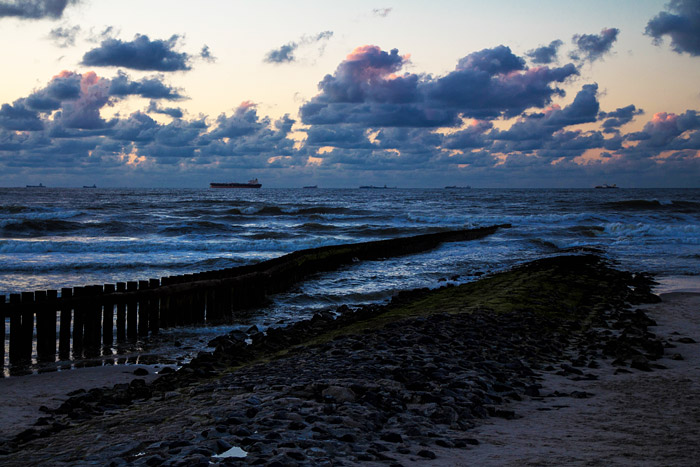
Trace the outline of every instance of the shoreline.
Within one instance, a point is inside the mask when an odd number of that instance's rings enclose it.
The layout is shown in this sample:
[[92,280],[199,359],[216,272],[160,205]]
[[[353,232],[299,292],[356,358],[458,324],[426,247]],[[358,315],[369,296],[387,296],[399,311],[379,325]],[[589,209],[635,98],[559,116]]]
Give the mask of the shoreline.
[[[513,420],[533,398],[547,391],[547,368],[564,368],[564,378],[577,377],[576,364],[566,365],[568,348],[577,343],[569,340],[524,361],[521,356],[552,345],[531,335],[542,326],[552,326],[574,337],[577,328],[554,316],[539,318],[531,313],[513,315],[513,304],[532,295],[533,278],[568,276],[566,271],[547,266],[552,260],[529,263],[516,274],[503,273],[470,286],[453,287],[437,292],[413,292],[398,298],[389,310],[369,309],[361,316],[349,316],[341,326],[323,317],[299,327],[297,334],[318,335],[321,339],[301,339],[302,347],[294,347],[295,333],[277,335],[284,345],[259,335],[253,346],[262,352],[250,353],[248,362],[263,361],[254,366],[246,362],[231,335],[222,339],[213,355],[203,354],[184,370],[160,379],[151,385],[146,397],[139,383],[130,391],[136,395],[122,408],[114,405],[116,391],[102,391],[96,406],[91,398],[74,396],[75,403],[64,402],[63,409],[50,414],[48,424],[60,425],[60,430],[47,432],[47,439],[37,439],[43,428],[37,427],[26,433],[19,444],[5,446],[15,453],[0,459],[8,465],[32,451],[31,458],[38,459],[49,452],[57,441],[70,444],[74,430],[108,430],[111,441],[90,447],[75,445],[82,459],[104,460],[107,452],[127,463],[146,461],[146,457],[133,455],[139,452],[151,452],[149,459],[192,461],[196,455],[188,446],[209,449],[213,455],[237,445],[249,449],[249,458],[286,460],[306,465],[317,448],[293,442],[291,447],[275,440],[309,430],[322,446],[338,446],[322,438],[332,431],[335,438],[350,437],[339,443],[349,449],[337,451],[333,456],[344,460],[386,462],[390,459],[408,461],[436,457],[446,463],[456,455],[464,455],[464,461],[471,461],[487,444],[474,447],[481,429],[494,420],[510,426],[528,418]],[[607,302],[597,304],[614,307],[610,312],[599,309],[596,313],[610,314],[612,320],[630,320],[621,309],[623,296],[636,300],[650,295],[643,279],[602,270],[615,284],[615,294],[605,295]],[[108,429],[114,423],[139,431],[157,422],[163,431],[162,439],[177,435],[188,440],[185,446],[131,444]],[[471,348],[477,366],[460,370],[484,387],[480,390],[464,387],[448,374],[437,371],[446,364],[456,372],[461,367],[450,362],[457,357],[452,346]],[[583,290],[598,294],[607,292],[595,289],[594,265],[577,265],[588,268],[588,283],[582,290],[578,284],[567,282],[564,288],[548,290],[542,297],[557,297],[560,305],[572,306],[571,297],[561,297],[557,290],[569,291],[585,300]],[[343,419],[342,410],[359,411],[344,421],[388,416],[383,423],[343,434],[332,430],[334,417]],[[335,365],[341,366],[352,360],[365,370],[385,372],[379,389],[363,381],[364,375],[352,376],[353,366],[345,367],[346,377],[325,375]],[[402,368],[402,353],[414,351],[400,343],[413,338],[421,344],[414,376],[409,373],[394,374],[392,368]],[[147,416],[155,411],[163,414],[184,412],[182,420],[198,420],[189,431],[176,420],[164,425],[162,419]],[[325,386],[297,387],[306,370],[314,372],[312,380],[321,381],[331,378]],[[232,407],[234,414],[222,419],[211,412],[212,401]],[[470,329],[478,328],[487,335],[464,336],[453,329],[475,319]],[[277,417],[279,428],[286,426],[282,431],[259,420],[258,412],[268,410]],[[252,437],[252,427],[246,436],[244,427],[256,426],[260,432],[272,435],[267,443]],[[602,358],[590,358],[590,362],[600,362],[600,368],[584,370],[587,375],[604,371],[606,363]],[[478,305],[462,311],[464,290]],[[503,358],[521,362],[512,368],[493,363]],[[443,394],[446,384],[454,394],[431,401],[429,394]],[[480,348],[489,342],[488,351],[495,359],[479,357]],[[305,403],[321,411],[303,415]],[[630,295],[624,281],[630,281],[638,291]],[[471,394],[472,402],[459,403],[461,394]],[[385,402],[378,407],[368,401],[378,397]],[[413,379],[426,382],[429,386],[412,386]],[[404,407],[398,413],[391,408],[392,401]],[[66,415],[80,421],[65,426]],[[395,341],[399,355],[385,345]],[[328,360],[334,353],[345,354],[343,359]],[[538,308],[539,304],[526,302],[517,305]],[[437,308],[436,314],[425,314],[426,307]],[[374,351],[371,361],[365,361],[369,349]],[[298,405],[300,417],[289,413]],[[541,312],[557,311],[548,304]],[[452,335],[450,342],[441,342],[445,335]],[[500,310],[496,315],[487,311],[489,307]],[[514,279],[520,281],[515,288],[509,288]],[[662,375],[664,370],[656,370],[649,375]],[[407,412],[408,419],[402,421],[400,413]],[[226,425],[235,425],[227,430],[219,429]],[[194,405],[183,410],[182,403]],[[277,444],[270,452],[268,444]],[[354,335],[366,336],[358,341]],[[333,407],[327,415],[329,401]]]

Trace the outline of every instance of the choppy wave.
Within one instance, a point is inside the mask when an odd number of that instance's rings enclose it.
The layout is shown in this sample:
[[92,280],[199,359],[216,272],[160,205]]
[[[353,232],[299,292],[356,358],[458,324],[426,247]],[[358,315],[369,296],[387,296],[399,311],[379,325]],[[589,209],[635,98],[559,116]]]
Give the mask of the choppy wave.
[[[307,190],[257,190],[250,192],[199,190],[53,190],[49,196],[23,190],[0,189],[0,287],[9,292],[43,283],[60,288],[62,277],[71,277],[70,284],[105,282],[107,278],[176,273],[229,267],[312,247],[507,223],[514,226],[480,241],[459,245],[445,245],[395,275],[375,273],[368,276],[378,289],[390,290],[404,283],[419,285],[434,278],[435,269],[467,275],[474,264],[510,265],[543,255],[597,248],[630,269],[646,268],[664,273],[700,273],[700,259],[696,253],[700,238],[700,190],[402,190],[324,190],[312,194]],[[328,293],[344,296],[348,290],[359,287],[348,274],[328,286]],[[387,267],[384,262],[373,267]]]
[[671,211],[683,213],[700,213],[700,202],[673,200],[667,201],[639,199],[631,200],[611,201],[603,204],[607,208],[621,210],[632,210]]
[[31,237],[49,235],[57,233],[63,233],[81,230],[82,226],[79,222],[68,221],[61,219],[24,219],[14,222],[10,221],[4,224],[1,231],[3,235],[11,235]]

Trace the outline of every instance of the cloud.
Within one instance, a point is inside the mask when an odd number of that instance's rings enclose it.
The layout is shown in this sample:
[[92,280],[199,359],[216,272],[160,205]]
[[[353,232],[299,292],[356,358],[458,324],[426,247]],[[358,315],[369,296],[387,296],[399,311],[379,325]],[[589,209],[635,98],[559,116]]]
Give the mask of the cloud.
[[200,55],[201,58],[206,61],[212,63],[216,61],[216,57],[214,57],[211,53],[210,48],[205,44],[202,48]]
[[145,98],[158,99],[177,100],[183,98],[179,91],[163,83],[162,77],[156,77],[144,78],[139,81],[132,81],[124,72],[119,71],[116,77],[111,80],[109,90],[110,96],[122,96],[137,95]]
[[0,108],[0,127],[6,130],[19,131],[38,131],[44,128],[43,123],[39,117],[38,112],[30,109],[25,105],[26,100],[20,99],[11,104],[3,104]]
[[[79,73],[65,71],[52,78],[47,85],[12,103],[0,106],[0,169],[17,171],[34,167],[52,167],[53,171],[62,170],[77,174],[99,174],[119,180],[126,173],[134,171],[144,174],[144,183],[152,183],[154,173],[166,174],[180,171],[207,170],[211,167],[262,168],[273,166],[289,168],[306,163],[302,153],[294,148],[294,141],[288,137],[295,121],[287,115],[275,121],[258,116],[254,103],[244,102],[229,116],[222,114],[210,125],[204,115],[187,121],[181,108],[163,108],[161,102],[172,98],[176,93],[156,77],[133,81],[123,71],[112,78],[100,77],[95,72]],[[136,112],[124,117],[118,113],[107,120],[102,114],[103,109],[117,104],[130,96],[146,97],[152,94],[159,97],[150,101],[146,112]],[[174,119],[168,124],[160,123],[146,113],[170,115]]]
[[579,61],[586,61],[593,62],[600,59],[610,51],[614,42],[615,42],[620,31],[616,28],[604,28],[599,35],[591,34],[577,34],[573,36],[572,41],[577,49],[569,54],[572,59]]
[[372,14],[375,16],[380,17],[386,17],[392,12],[393,8],[376,8],[372,10]]
[[654,38],[654,44],[659,45],[662,41],[664,36],[670,36],[672,49],[679,54],[683,53],[687,53],[692,56],[700,56],[700,3],[696,0],[671,0],[668,4],[668,8],[676,14],[665,11],[662,11],[649,21],[645,29],[645,34]]
[[77,35],[80,33],[81,29],[82,28],[78,25],[70,27],[60,27],[52,29],[48,35],[49,39],[53,41],[55,45],[61,48],[65,48],[74,46]]
[[[153,99],[175,100],[183,98],[178,91],[164,84],[159,77],[144,78],[138,81],[132,81],[125,73],[120,72],[112,79],[100,77],[95,72],[87,72],[82,74],[69,71],[63,71],[52,78],[46,86],[35,90],[27,97],[16,100],[13,104],[4,104],[0,109],[0,128],[17,131],[38,131],[45,130],[55,137],[75,136],[74,130],[101,131],[109,128],[112,123],[104,120],[101,115],[101,109],[129,96],[137,96]],[[158,109],[162,112],[174,116],[177,109]]]
[[94,28],[90,28],[89,32],[86,38],[88,42],[94,43],[98,43],[103,41],[107,39],[112,39],[119,32],[112,26],[106,26],[103,30],[97,33],[94,32]]
[[160,114],[167,115],[173,118],[182,118],[184,114],[182,109],[178,107],[172,108],[164,108],[159,105],[155,100],[151,100],[147,109],[147,112],[157,113]]
[[428,127],[451,126],[458,124],[461,117],[492,118],[517,115],[529,107],[545,107],[556,96],[562,96],[565,92],[555,85],[579,73],[573,63],[559,68],[539,67],[527,69],[524,59],[513,54],[508,47],[501,46],[472,53],[461,59],[453,72],[441,77],[421,76],[409,73],[398,74],[409,61],[409,57],[399,55],[397,48],[387,52],[375,46],[366,45],[356,48],[338,67],[333,75],[326,75],[318,86],[321,92],[301,107],[302,121],[307,124],[326,124],[353,123],[370,127],[381,126],[416,126]]
[[[0,106],[0,165],[4,184],[22,183],[27,174],[41,166],[70,184],[84,176],[85,182],[117,185],[126,179],[144,186],[163,185],[202,186],[229,169],[242,178],[259,176],[266,184],[295,185],[301,178],[320,177],[331,185],[356,186],[358,178],[371,183],[423,186],[477,182],[494,186],[589,186],[612,177],[617,184],[698,185],[696,174],[700,167],[700,113],[692,109],[680,114],[658,112],[637,131],[624,133],[624,126],[644,112],[634,105],[601,112],[597,83],[584,84],[569,98],[561,88],[579,74],[575,64],[533,66],[504,46],[475,51],[458,60],[454,69],[441,75],[407,72],[410,56],[374,46],[362,46],[355,49],[318,83],[318,93],[300,107],[301,125],[287,115],[275,120],[261,114],[257,104],[245,100],[232,111],[211,118],[202,114],[190,119],[183,110],[168,103],[184,99],[184,91],[169,86],[160,75],[134,79],[122,70],[110,77],[65,71],[23,97]],[[131,107],[135,98],[149,99],[140,112],[121,113],[124,101]]]
[[612,112],[600,112],[599,116],[606,119],[602,125],[603,131],[609,133],[615,133],[619,132],[619,128],[623,125],[633,120],[635,116],[644,114],[643,109],[637,109],[635,105],[632,104],[622,108],[619,108]]
[[315,35],[304,35],[299,40],[290,42],[275,49],[271,50],[265,55],[264,62],[274,64],[281,64],[294,62],[298,61],[294,53],[300,48],[316,44],[322,44],[317,51],[318,56],[322,55],[325,48],[325,42],[333,36],[333,31],[324,31]]
[[0,2],[0,18],[7,17],[13,17],[21,19],[35,20],[42,19],[56,19],[61,18],[67,6],[77,4],[81,0],[4,0]]
[[66,101],[78,99],[81,93],[81,75],[68,72],[63,72],[53,78],[46,87],[35,91],[26,98],[26,104],[34,110],[44,112],[59,109],[62,101]]
[[661,112],[654,114],[651,120],[646,123],[642,131],[627,135],[627,139],[631,141],[639,141],[638,145],[634,147],[634,152],[653,149],[674,150],[682,150],[687,149],[700,150],[700,114],[693,110],[689,110],[679,115],[672,113]]
[[128,68],[137,70],[170,72],[175,71],[186,71],[191,69],[190,62],[191,57],[186,53],[176,51],[177,43],[180,38],[180,35],[174,35],[168,40],[151,40],[145,35],[136,35],[133,41],[125,42],[118,39],[109,38],[102,41],[100,46],[87,52],[83,57],[82,64],[88,66],[107,66]]
[[555,40],[546,46],[541,46],[533,50],[528,51],[526,55],[531,59],[533,64],[549,64],[557,62],[558,58],[557,59],[558,50],[563,43],[561,40]]
[[292,62],[296,59],[293,54],[298,47],[298,44],[294,42],[289,43],[284,45],[277,49],[273,49],[266,54],[264,61],[268,63],[274,63],[276,64]]

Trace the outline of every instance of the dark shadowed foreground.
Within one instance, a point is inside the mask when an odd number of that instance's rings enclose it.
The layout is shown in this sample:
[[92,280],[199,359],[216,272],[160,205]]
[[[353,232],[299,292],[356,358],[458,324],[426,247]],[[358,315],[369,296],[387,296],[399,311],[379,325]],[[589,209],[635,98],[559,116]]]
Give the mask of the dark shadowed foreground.
[[[216,339],[216,352],[202,354],[188,365],[149,384],[139,380],[105,389],[78,393],[58,407],[48,407],[36,426],[2,443],[2,465],[55,464],[172,465],[247,464],[289,465],[408,464],[418,461],[458,465],[496,457],[483,455],[479,430],[495,419],[504,425],[522,426],[519,411],[541,401],[551,411],[553,400],[586,399],[592,396],[582,388],[609,372],[665,374],[660,361],[670,344],[647,330],[656,323],[634,305],[659,299],[650,293],[648,277],[613,270],[595,256],[570,256],[539,260],[474,283],[434,291],[420,290],[401,294],[388,305],[342,310],[338,319],[323,314],[285,329],[270,329],[265,336],[253,329],[248,333],[234,332]],[[553,374],[569,383],[564,394],[547,386]],[[531,439],[536,445],[538,433],[548,427],[534,425]],[[483,432],[491,445],[497,436]],[[648,461],[663,464],[663,458]]]

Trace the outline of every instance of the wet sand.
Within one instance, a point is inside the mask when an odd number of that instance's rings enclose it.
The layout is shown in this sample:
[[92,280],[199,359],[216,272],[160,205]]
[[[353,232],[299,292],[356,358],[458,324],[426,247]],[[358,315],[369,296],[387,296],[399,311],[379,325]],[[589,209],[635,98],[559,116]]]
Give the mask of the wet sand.
[[[39,407],[56,407],[69,398],[68,394],[81,389],[87,390],[95,388],[130,382],[134,379],[139,378],[151,381],[157,377],[156,373],[163,365],[136,365],[113,365],[58,371],[6,378],[0,378],[0,407],[2,407],[2,417],[0,417],[0,438],[13,435],[31,427],[44,414]],[[138,376],[133,373],[139,368],[148,370],[148,375]]]

